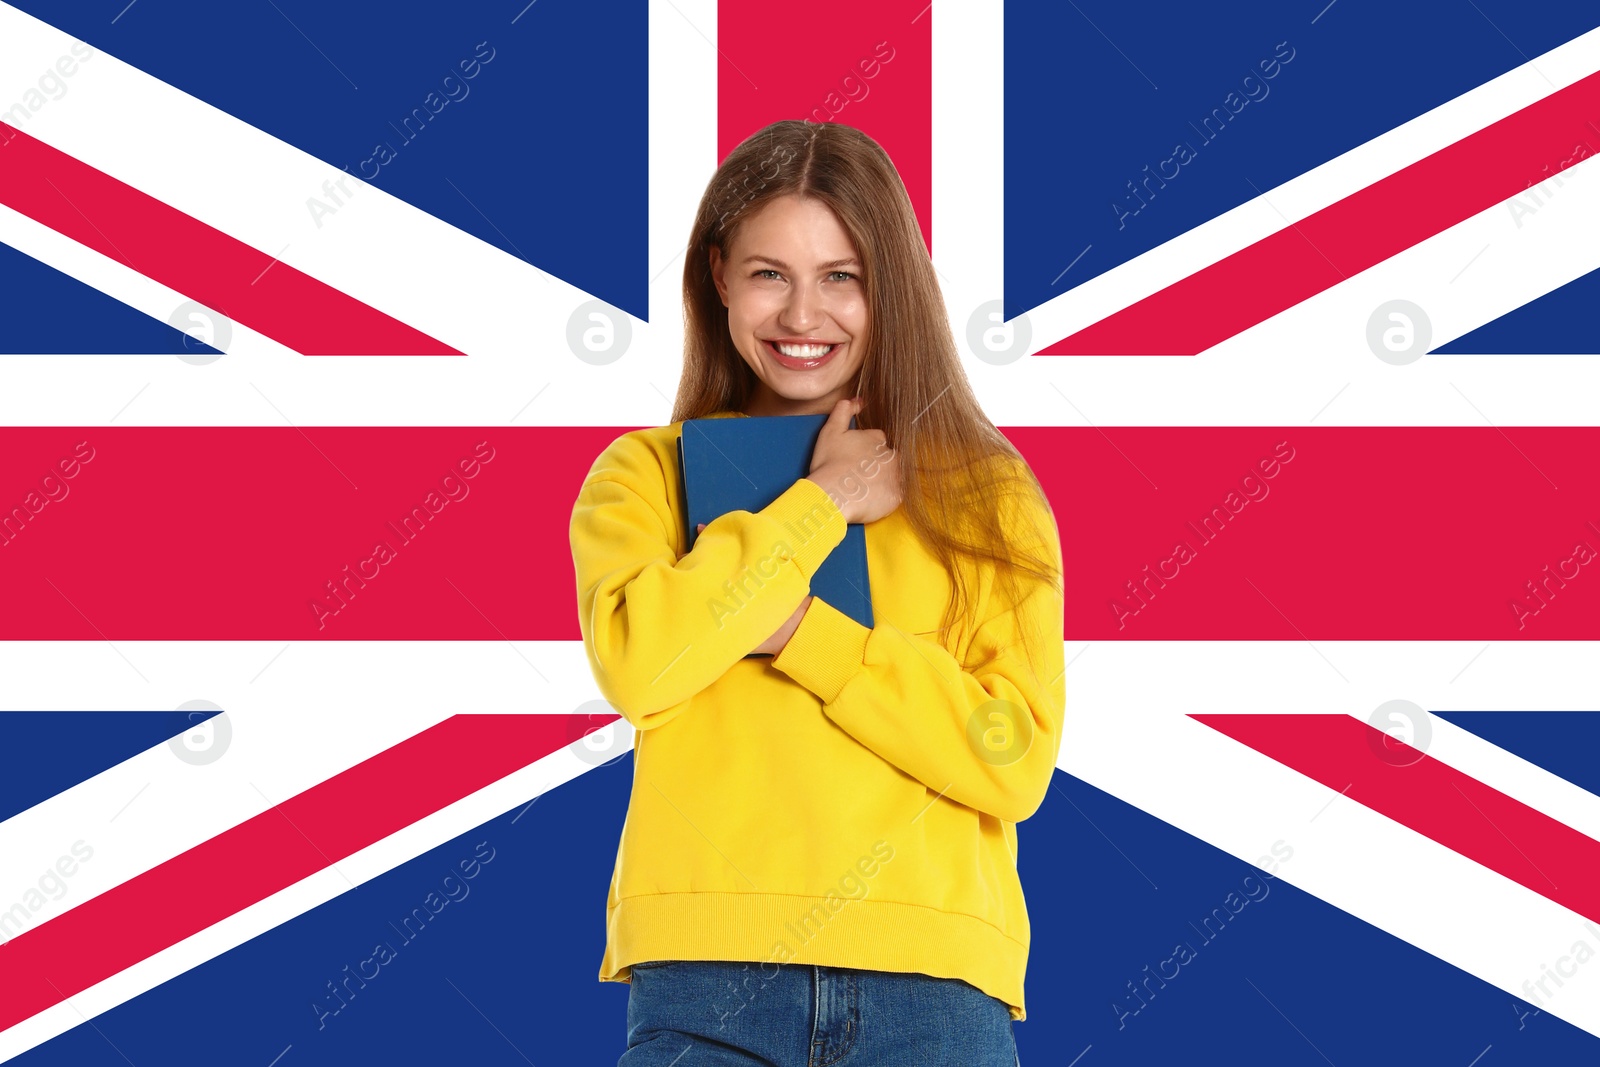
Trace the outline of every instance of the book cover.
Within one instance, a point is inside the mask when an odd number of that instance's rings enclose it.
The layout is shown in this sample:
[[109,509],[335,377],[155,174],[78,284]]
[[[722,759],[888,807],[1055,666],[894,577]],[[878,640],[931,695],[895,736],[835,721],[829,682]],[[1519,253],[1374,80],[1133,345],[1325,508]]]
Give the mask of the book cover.
[[[698,526],[734,510],[760,511],[809,472],[812,452],[827,414],[811,415],[707,418],[684,421],[678,441],[679,468],[686,514],[686,542],[692,550]],[[833,549],[810,580],[810,593],[870,628],[874,625],[868,576],[864,525],[851,522],[841,543]]]

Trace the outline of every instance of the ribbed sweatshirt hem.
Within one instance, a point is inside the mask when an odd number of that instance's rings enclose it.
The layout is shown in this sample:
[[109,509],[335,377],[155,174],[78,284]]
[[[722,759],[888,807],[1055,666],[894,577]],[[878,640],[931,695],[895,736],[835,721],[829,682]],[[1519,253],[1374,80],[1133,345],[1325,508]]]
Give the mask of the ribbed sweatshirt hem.
[[607,945],[598,975],[601,981],[630,982],[632,964],[660,960],[743,961],[771,972],[786,963],[917,973],[962,980],[1006,1004],[1014,1021],[1026,1020],[1023,987],[1028,948],[990,923],[970,915],[942,911],[925,906],[858,898],[731,892],[679,892],[625,897],[607,912]]

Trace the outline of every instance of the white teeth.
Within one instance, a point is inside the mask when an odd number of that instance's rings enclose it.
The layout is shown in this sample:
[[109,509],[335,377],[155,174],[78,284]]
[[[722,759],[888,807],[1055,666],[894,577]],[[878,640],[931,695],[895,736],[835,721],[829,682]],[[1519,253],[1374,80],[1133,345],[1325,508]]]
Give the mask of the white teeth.
[[819,358],[829,352],[833,346],[829,345],[797,345],[773,343],[773,347],[783,355],[793,358],[813,359]]

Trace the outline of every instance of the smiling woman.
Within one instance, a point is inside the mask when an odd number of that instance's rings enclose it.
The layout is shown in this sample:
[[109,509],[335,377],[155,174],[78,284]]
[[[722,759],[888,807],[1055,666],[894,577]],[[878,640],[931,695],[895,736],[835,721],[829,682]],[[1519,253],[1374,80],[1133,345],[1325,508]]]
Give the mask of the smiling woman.
[[[595,460],[579,491],[570,523],[580,632],[599,691],[634,730],[634,782],[608,894],[601,981],[630,982],[624,1067],[711,1063],[1016,1066],[1012,1023],[1026,1018],[1022,986],[1031,934],[1017,870],[1016,826],[1040,807],[1056,766],[1065,711],[1061,549],[1052,510],[1029,466],[981,410],[964,374],[925,242],[904,187],[883,148],[854,127],[787,120],[762,129],[733,151],[707,184],[685,256],[685,364],[670,425],[623,433]],[[728,512],[704,526],[688,550],[675,446],[685,419],[822,415],[808,471],[762,510]],[[864,527],[875,626],[867,627],[811,592],[811,578],[854,523]],[[740,609],[722,616],[702,609],[737,585]]]
[[730,242],[727,259],[716,245],[709,250],[710,272],[728,315],[728,326],[740,355],[756,377],[754,393],[743,409],[750,416],[828,412],[840,399],[854,395],[864,360],[867,313],[865,290],[857,273],[862,269],[851,238],[832,211],[818,200],[789,195],[776,198],[747,220]]

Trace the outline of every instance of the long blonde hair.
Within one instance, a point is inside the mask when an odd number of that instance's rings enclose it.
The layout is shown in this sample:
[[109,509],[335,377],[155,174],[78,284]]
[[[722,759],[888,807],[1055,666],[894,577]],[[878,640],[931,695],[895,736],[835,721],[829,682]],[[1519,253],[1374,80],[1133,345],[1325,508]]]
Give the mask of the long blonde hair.
[[782,119],[753,134],[730,153],[709,181],[695,218],[684,267],[685,358],[671,422],[705,417],[718,411],[743,410],[757,381],[735,346],[709,264],[709,249],[716,245],[725,259],[740,225],[768,201],[786,195],[815,198],[833,211],[857,248],[868,313],[856,427],[881,429],[899,456],[903,509],[911,528],[951,575],[954,594],[940,627],[941,640],[961,621],[972,630],[982,621],[969,618],[975,591],[967,589],[955,559],[960,554],[992,569],[1016,602],[1021,575],[1062,588],[1047,538],[1058,538],[1057,530],[1036,530],[1031,552],[1013,539],[1015,493],[1034,493],[1055,526],[1053,513],[1035,475],[1015,448],[984,414],[962,367],[932,263],[906,189],[885,150],[866,133],[845,124]]

